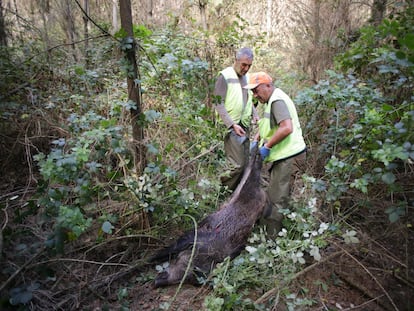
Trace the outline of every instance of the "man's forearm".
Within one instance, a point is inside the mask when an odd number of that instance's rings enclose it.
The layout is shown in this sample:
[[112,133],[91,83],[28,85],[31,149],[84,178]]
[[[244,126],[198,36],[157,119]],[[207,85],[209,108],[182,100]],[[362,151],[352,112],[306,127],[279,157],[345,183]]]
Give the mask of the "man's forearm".
[[224,105],[225,104],[219,104],[214,106],[219,115],[221,119],[227,128],[230,128],[234,123],[234,122],[228,113]]

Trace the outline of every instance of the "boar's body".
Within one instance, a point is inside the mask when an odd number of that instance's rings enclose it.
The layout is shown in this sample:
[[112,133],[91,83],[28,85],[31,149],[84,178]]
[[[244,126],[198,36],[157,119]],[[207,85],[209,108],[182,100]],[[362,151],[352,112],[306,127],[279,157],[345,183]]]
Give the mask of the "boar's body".
[[260,185],[260,174],[262,162],[257,146],[252,152],[251,158],[240,183],[229,200],[217,211],[203,219],[197,226],[197,237],[194,229],[185,233],[173,244],[159,252],[151,260],[156,261],[173,259],[166,271],[159,274],[155,280],[155,287],[165,286],[179,283],[184,276],[194,247],[194,253],[185,282],[198,285],[197,276],[207,276],[216,263],[222,262],[226,257],[235,258],[244,248],[255,223],[261,216],[266,200],[266,196]]

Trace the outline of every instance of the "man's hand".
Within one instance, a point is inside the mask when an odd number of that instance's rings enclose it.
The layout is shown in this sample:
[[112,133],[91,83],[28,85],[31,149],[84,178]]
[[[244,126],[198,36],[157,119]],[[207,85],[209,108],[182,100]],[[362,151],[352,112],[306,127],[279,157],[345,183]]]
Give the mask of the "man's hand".
[[246,134],[245,130],[239,125],[237,124],[233,124],[233,128],[235,133],[239,136],[245,136]]
[[262,158],[262,160],[264,160],[268,157],[270,153],[270,149],[268,148],[264,145],[259,149],[260,154]]

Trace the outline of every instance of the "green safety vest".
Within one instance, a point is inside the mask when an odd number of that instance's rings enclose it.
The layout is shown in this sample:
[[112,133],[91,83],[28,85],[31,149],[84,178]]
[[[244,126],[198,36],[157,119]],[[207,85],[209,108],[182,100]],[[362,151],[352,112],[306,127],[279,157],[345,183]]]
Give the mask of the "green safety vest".
[[270,139],[276,131],[278,127],[278,124],[271,129],[271,109],[272,103],[278,100],[282,100],[286,103],[292,119],[293,127],[293,132],[271,148],[269,156],[266,158],[266,162],[273,162],[279,160],[285,159],[300,153],[306,149],[306,145],[303,138],[300,124],[295,105],[288,95],[281,90],[276,88],[273,92],[265,107],[264,116],[259,121],[259,131],[261,139],[260,144],[261,146]]
[[[248,95],[247,104],[244,103],[243,98],[242,87],[239,82],[239,78],[233,67],[228,67],[220,72],[226,80],[227,84],[227,91],[225,100],[224,105],[228,113],[232,119],[236,124],[242,123],[245,127],[249,127],[252,115],[253,104],[252,101],[252,95],[251,91],[248,91]],[[244,77],[248,80],[248,74]]]

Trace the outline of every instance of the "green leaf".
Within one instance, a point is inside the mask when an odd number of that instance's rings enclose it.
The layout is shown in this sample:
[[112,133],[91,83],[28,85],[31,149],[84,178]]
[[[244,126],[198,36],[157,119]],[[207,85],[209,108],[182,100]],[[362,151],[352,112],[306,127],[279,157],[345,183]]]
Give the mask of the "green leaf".
[[400,217],[398,213],[390,213],[389,215],[389,219],[391,223],[393,223],[399,220]]
[[405,53],[401,51],[397,51],[396,53],[396,57],[399,59],[404,59],[406,58],[406,54]]
[[411,50],[414,50],[414,34],[412,33],[408,33],[400,40],[399,40],[402,45],[404,45]]
[[392,206],[385,211],[388,215],[390,222],[393,223],[399,220],[401,216],[404,216],[405,214],[405,208],[401,206]]
[[396,178],[394,174],[390,172],[386,172],[388,173],[383,174],[381,178],[383,182],[389,185],[393,184],[395,182]]
[[25,304],[29,302],[33,297],[33,295],[31,291],[27,289],[23,288],[13,288],[10,292],[10,296],[11,296],[9,301],[11,305]]
[[102,228],[102,231],[108,234],[111,234],[114,227],[109,221],[105,221],[102,225],[101,230]]
[[393,110],[394,109],[393,106],[392,106],[388,104],[384,104],[382,105],[382,109],[384,112],[388,112]]
[[161,117],[161,113],[154,110],[148,110],[144,112],[146,121],[151,123],[160,118]]
[[81,66],[76,66],[74,70],[77,75],[84,75],[85,73],[85,68]]

